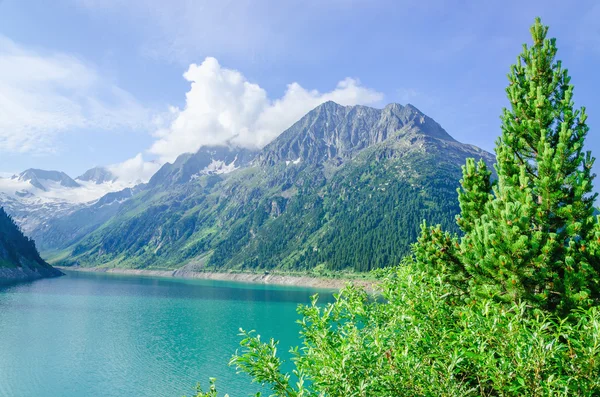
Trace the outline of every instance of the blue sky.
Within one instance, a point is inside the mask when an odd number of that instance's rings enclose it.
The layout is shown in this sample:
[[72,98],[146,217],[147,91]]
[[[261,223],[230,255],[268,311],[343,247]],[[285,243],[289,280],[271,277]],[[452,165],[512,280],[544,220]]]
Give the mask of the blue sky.
[[[380,107],[390,102],[411,103],[440,123],[455,138],[492,151],[499,127],[509,68],[529,38],[529,26],[538,15],[558,40],[559,55],[573,77],[576,105],[586,105],[591,129],[586,145],[600,158],[600,74],[600,2],[580,0],[576,6],[564,1],[358,1],[346,0],[230,1],[54,0],[0,0],[0,172],[17,172],[30,167],[64,170],[74,177],[95,165],[112,165],[130,174],[150,174],[157,165],[199,145],[233,139],[244,145],[261,146],[319,101],[333,99],[346,104],[361,103]],[[600,160],[595,168],[600,174]]]

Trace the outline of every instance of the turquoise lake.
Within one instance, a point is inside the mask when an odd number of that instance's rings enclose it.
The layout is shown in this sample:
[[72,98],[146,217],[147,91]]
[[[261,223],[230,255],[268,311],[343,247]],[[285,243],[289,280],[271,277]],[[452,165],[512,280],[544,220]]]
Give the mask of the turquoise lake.
[[68,272],[64,277],[0,288],[0,397],[59,397],[89,396],[108,397],[155,396],[159,397],[193,395],[196,383],[206,386],[210,377],[216,377],[219,390],[233,397],[250,395],[261,389],[245,375],[238,375],[227,363],[239,345],[239,328],[254,329],[265,338],[273,337],[281,341],[280,349],[286,357],[289,347],[299,344],[296,306],[309,303],[311,294],[319,292],[323,302],[332,301],[331,291],[216,281],[124,276],[108,274]]

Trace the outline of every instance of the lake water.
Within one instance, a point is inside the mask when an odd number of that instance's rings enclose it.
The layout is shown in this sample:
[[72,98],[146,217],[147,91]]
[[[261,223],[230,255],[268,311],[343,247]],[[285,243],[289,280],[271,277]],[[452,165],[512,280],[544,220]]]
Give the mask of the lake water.
[[324,301],[332,301],[330,292],[307,289],[203,280],[191,280],[69,272],[65,277],[0,288],[0,397],[24,396],[33,397],[84,396],[88,397],[175,396],[192,395],[197,381],[206,387],[209,377],[216,377],[220,391],[229,393],[231,397],[246,396],[261,389],[245,375],[238,375],[226,364],[239,345],[238,328],[257,330],[263,337],[273,337],[281,341],[280,351],[285,352],[299,343],[296,308],[299,303],[308,303],[311,295],[319,291]]

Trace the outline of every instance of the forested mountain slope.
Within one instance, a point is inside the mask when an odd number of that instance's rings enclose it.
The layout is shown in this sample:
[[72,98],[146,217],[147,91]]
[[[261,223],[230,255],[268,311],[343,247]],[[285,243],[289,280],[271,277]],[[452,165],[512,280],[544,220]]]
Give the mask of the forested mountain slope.
[[40,256],[32,240],[24,236],[11,218],[6,213],[3,208],[0,208],[0,283],[8,281],[29,280],[46,277],[52,277],[61,275],[62,273],[48,265]]
[[334,270],[349,269],[362,271],[395,263],[408,252],[423,218],[452,230],[457,209],[456,190],[465,158],[472,157],[493,161],[491,154],[472,146],[457,142],[437,123],[410,105],[391,104],[382,109],[359,106],[341,106],[330,101],[315,108],[258,153],[232,148],[205,148],[195,155],[183,155],[173,164],[166,164],[140,192],[122,204],[114,216],[91,233],[68,247],[58,262],[65,265],[167,268],[260,269],[276,268],[302,270],[322,266]]

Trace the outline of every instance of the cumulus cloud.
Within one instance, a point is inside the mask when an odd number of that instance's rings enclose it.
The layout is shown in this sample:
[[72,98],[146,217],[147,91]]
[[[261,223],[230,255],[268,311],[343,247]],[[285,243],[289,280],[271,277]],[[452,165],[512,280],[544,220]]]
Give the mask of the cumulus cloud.
[[162,161],[171,161],[183,152],[193,152],[205,145],[236,145],[251,148],[260,148],[271,141],[310,110],[323,102],[331,100],[343,105],[376,104],[382,101],[383,94],[362,86],[358,80],[347,78],[339,82],[333,91],[324,93],[314,90],[308,90],[296,83],[289,84],[283,97],[273,100],[269,98],[266,91],[258,85],[250,82],[238,71],[222,67],[215,58],[208,57],[200,65],[192,64],[183,77],[192,84],[186,95],[186,104],[183,109],[171,108],[171,122],[156,132],[157,139],[148,152],[159,156]]
[[157,161],[145,161],[142,154],[139,152],[136,156],[121,163],[111,165],[106,168],[119,179],[117,181],[130,185],[147,182],[161,166]]
[[41,53],[24,47],[5,37],[0,35],[0,151],[28,153],[53,152],[54,142],[57,134],[83,129],[106,130],[120,128],[137,128],[147,125],[150,118],[149,112],[135,100],[132,95],[106,80],[92,67],[72,56],[60,53]]

